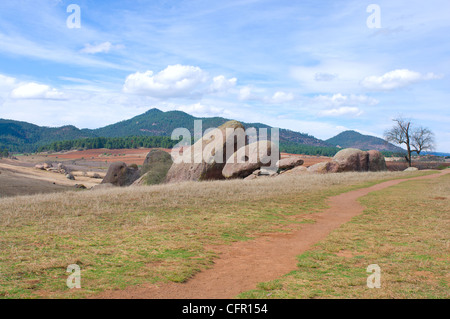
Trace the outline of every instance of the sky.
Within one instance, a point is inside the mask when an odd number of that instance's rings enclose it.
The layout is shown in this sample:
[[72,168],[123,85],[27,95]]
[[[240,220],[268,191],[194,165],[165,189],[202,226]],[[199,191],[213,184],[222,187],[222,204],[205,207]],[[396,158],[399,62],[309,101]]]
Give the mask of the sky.
[[247,122],[258,122],[309,134],[324,140],[348,129],[380,137],[394,124],[392,120],[398,117],[408,118],[416,125],[430,128],[435,134],[437,151],[450,153],[450,0],[369,1],[357,0],[187,0],[183,1],[167,0],[68,0],[1,0],[0,5],[0,118],[25,121],[44,126],[74,125],[80,128],[97,128],[136,116],[152,108],[183,111],[199,117],[220,116]]

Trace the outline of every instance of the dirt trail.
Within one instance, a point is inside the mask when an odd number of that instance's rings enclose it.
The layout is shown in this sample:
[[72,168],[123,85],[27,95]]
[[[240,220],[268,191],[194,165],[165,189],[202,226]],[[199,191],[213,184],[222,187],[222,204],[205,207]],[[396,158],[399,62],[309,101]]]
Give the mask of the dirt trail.
[[179,284],[174,283],[155,285],[143,285],[118,291],[106,291],[93,297],[96,298],[125,298],[168,299],[222,299],[232,298],[242,292],[256,288],[257,283],[273,280],[297,268],[297,256],[309,249],[315,244],[325,238],[329,233],[363,212],[364,207],[356,200],[371,192],[380,190],[400,183],[404,181],[435,178],[450,173],[449,169],[436,174],[413,178],[388,181],[366,188],[348,192],[328,199],[330,208],[320,213],[311,214],[306,218],[315,220],[315,224],[302,224],[295,232],[288,234],[273,234],[245,242],[239,242],[229,246],[221,246],[218,251],[220,255],[212,268],[199,273],[186,283]]

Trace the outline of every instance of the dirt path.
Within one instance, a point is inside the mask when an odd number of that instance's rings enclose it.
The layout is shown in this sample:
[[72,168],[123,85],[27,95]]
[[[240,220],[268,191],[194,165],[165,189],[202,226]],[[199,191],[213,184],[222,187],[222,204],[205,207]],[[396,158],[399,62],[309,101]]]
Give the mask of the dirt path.
[[306,218],[315,220],[315,224],[303,224],[295,232],[288,234],[276,234],[260,237],[254,240],[236,243],[230,246],[221,246],[218,252],[221,256],[215,262],[213,267],[198,274],[188,282],[180,284],[174,283],[155,285],[142,285],[138,287],[130,287],[124,290],[116,291],[106,291],[93,298],[124,298],[173,299],[205,299],[232,298],[242,292],[256,288],[257,283],[273,280],[287,273],[296,269],[297,261],[296,257],[310,248],[316,243],[324,239],[329,233],[363,212],[364,207],[356,200],[371,192],[380,190],[400,183],[404,181],[434,178],[450,173],[449,169],[436,174],[413,178],[388,181],[366,188],[345,193],[328,199],[330,208],[320,213],[311,214]]

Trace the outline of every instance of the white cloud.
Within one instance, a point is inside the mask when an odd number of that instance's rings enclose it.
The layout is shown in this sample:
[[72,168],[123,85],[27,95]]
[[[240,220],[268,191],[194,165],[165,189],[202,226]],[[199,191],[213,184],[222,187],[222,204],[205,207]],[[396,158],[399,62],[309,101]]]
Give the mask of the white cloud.
[[388,72],[381,76],[371,76],[367,77],[361,82],[362,86],[369,89],[376,90],[393,90],[399,88],[404,87],[417,82],[427,80],[438,79],[442,77],[437,75],[433,73],[422,74],[418,72],[413,71],[406,69],[398,69]]
[[335,108],[333,109],[320,111],[319,114],[321,116],[329,116],[333,117],[346,115],[357,116],[361,115],[362,111],[357,107],[348,107],[344,106],[344,107]]
[[245,86],[239,90],[239,99],[243,101],[250,100],[254,97],[251,91],[251,88],[247,86]]
[[295,97],[293,93],[286,92],[282,91],[277,91],[271,96],[267,93],[265,89],[251,86],[243,86],[239,91],[238,98],[242,101],[257,101],[268,104],[279,104],[286,103],[292,101]]
[[224,109],[217,107],[209,105],[205,105],[200,103],[194,103],[196,104],[186,105],[181,105],[176,107],[177,110],[185,112],[195,116],[202,117],[209,117],[222,116],[224,112]]
[[11,92],[11,97],[15,99],[64,99],[63,93],[58,91],[58,90],[47,85],[31,82],[29,83],[23,84],[16,88]]
[[85,43],[85,47],[79,52],[84,53],[91,54],[104,53],[108,53],[110,50],[115,49],[119,49],[125,47],[122,45],[114,45],[110,42],[104,42],[96,45],[86,44]]
[[357,92],[361,89],[360,82],[365,76],[378,72],[379,68],[376,64],[369,64],[362,62],[345,61],[341,59],[332,58],[330,59],[326,59],[317,65],[307,66],[293,66],[290,70],[290,76],[300,84],[300,88],[305,94],[318,93],[340,92],[345,93]]
[[16,79],[11,77],[5,76],[1,74],[0,75],[0,86],[4,87],[5,86],[12,86],[16,84]]
[[294,95],[292,93],[288,93],[280,91],[277,91],[272,97],[270,102],[275,103],[283,103],[291,101],[294,99]]
[[144,95],[159,98],[186,97],[200,96],[206,93],[212,93],[225,92],[235,86],[237,81],[237,78],[226,79],[223,75],[217,76],[211,79],[207,73],[198,67],[176,64],[178,65],[170,65],[165,69],[156,74],[151,71],[147,71],[143,73],[139,72],[132,74],[127,77],[123,88],[124,92],[128,93]]
[[379,101],[375,99],[365,95],[344,95],[339,93],[331,96],[321,95],[314,98],[315,102],[317,102],[325,106],[330,106],[334,107],[341,106],[345,106],[368,105],[375,105],[379,103]]
[[237,79],[236,78],[226,79],[226,77],[222,75],[213,78],[213,80],[210,86],[210,90],[212,93],[221,92],[225,92],[232,88],[236,86]]

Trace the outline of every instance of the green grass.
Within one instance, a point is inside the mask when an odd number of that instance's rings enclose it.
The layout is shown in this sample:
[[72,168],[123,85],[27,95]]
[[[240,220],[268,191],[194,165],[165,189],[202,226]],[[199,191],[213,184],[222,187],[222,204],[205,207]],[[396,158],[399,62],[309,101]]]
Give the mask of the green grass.
[[[450,210],[450,174],[436,179],[405,182],[381,191],[373,192],[359,200],[366,208],[363,214],[354,218],[334,232],[308,252],[298,256],[298,269],[274,281],[259,284],[258,289],[239,294],[238,298],[429,298],[450,298],[449,280],[450,260],[449,256]],[[369,274],[365,269],[371,264],[378,264],[381,268],[381,289],[369,289],[366,285]]]

